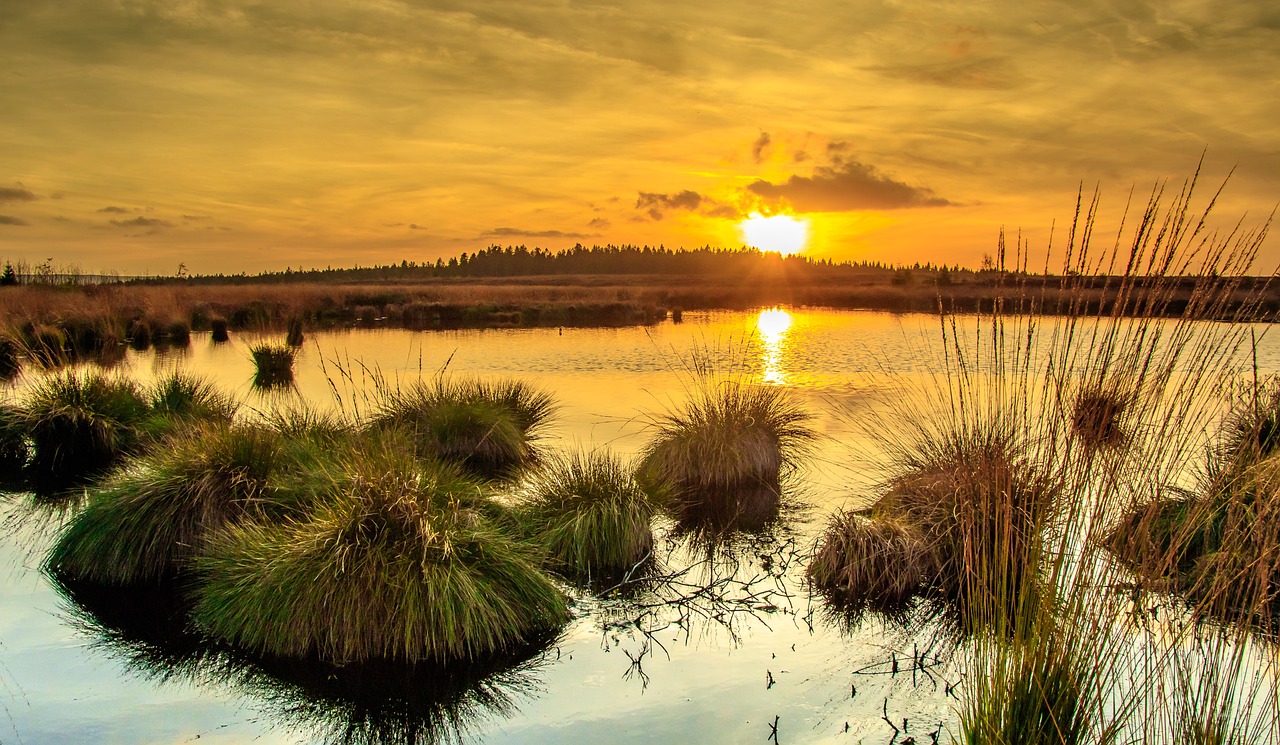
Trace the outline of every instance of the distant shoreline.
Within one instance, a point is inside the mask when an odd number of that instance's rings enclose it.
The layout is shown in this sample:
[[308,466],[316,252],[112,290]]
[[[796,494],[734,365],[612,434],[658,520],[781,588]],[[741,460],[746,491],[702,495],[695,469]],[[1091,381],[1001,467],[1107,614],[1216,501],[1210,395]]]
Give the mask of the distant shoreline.
[[14,333],[29,333],[38,326],[76,327],[88,324],[124,339],[131,324],[144,320],[157,328],[184,323],[198,332],[221,320],[234,330],[272,331],[298,319],[309,328],[380,326],[415,328],[456,328],[643,325],[694,310],[741,310],[779,306],[898,312],[990,313],[1000,303],[1005,310],[1053,315],[1110,315],[1118,310],[1121,316],[1180,317],[1211,286],[1228,288],[1233,300],[1217,310],[1224,319],[1273,322],[1280,313],[1280,288],[1267,277],[1189,277],[1131,278],[1122,297],[1118,292],[1123,280],[1116,277],[1062,277],[991,272],[868,269],[819,279],[772,274],[745,277],[587,274],[433,279],[412,281],[310,282],[197,281],[178,279],[137,283],[76,286],[32,285],[0,287],[0,325]]

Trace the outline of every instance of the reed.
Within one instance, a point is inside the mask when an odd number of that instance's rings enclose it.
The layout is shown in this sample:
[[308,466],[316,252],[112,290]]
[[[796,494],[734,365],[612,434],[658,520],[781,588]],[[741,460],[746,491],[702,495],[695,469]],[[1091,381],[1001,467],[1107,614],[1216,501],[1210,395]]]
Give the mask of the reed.
[[292,385],[294,378],[293,366],[296,354],[295,348],[261,341],[250,348],[250,353],[255,366],[253,385],[258,388],[269,389]]
[[317,506],[310,518],[285,523],[245,522],[218,533],[198,562],[199,581],[193,618],[213,636],[255,652],[288,657],[314,657],[339,664],[385,659],[405,662],[467,660],[510,651],[568,621],[564,595],[539,569],[536,555],[495,526],[494,513],[500,510],[483,490],[454,467],[417,459],[394,446],[358,448],[344,454],[335,469],[316,474]]
[[371,420],[370,427],[380,431],[398,431],[409,437],[419,457],[459,464],[471,474],[488,479],[511,479],[522,469],[536,464],[540,458],[538,441],[554,410],[554,402],[550,395],[523,382],[507,380],[491,382],[474,379],[452,379],[441,377],[430,383],[418,383],[404,390],[384,391],[384,399]]
[[637,474],[645,485],[670,501],[671,507],[681,519],[732,522],[739,517],[749,523],[778,510],[782,479],[796,467],[816,435],[808,424],[811,418],[783,387],[755,385],[739,380],[700,374],[684,407],[660,416],[651,423],[655,434],[643,451]]
[[272,516],[279,519],[299,510],[286,499],[276,499],[268,480],[280,463],[281,437],[267,429],[212,423],[174,435],[163,448],[141,457],[91,493],[83,509],[75,515],[45,559],[47,570],[64,578],[97,584],[123,586],[154,584],[176,577],[205,548],[211,531],[252,516]]
[[521,518],[529,535],[546,553],[555,568],[575,576],[596,577],[617,574],[639,564],[651,553],[654,542],[652,525],[655,509],[646,493],[634,479],[630,470],[615,454],[599,451],[579,452],[553,460],[532,478],[527,501],[521,505]]
[[151,322],[145,318],[134,318],[129,322],[126,333],[126,339],[130,347],[137,351],[143,351],[151,347],[155,335]]
[[164,328],[163,336],[167,343],[173,346],[180,347],[187,347],[190,343],[191,328],[186,320],[176,319],[166,324]]

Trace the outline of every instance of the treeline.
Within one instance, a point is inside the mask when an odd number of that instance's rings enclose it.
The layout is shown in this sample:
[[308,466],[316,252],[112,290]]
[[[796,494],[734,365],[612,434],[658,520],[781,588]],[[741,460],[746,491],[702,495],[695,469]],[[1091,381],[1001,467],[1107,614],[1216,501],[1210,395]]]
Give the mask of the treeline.
[[[346,268],[294,269],[250,275],[191,275],[188,282],[224,282],[241,280],[259,282],[348,282],[472,277],[476,278],[551,275],[662,275],[694,277],[732,276],[781,272],[793,277],[815,279],[869,271],[889,272],[903,269],[874,262],[836,262],[799,256],[786,257],[753,249],[729,249],[706,247],[691,249],[623,245],[587,246],[579,245],[559,251],[523,246],[493,246],[474,252],[432,262],[403,261],[393,264]],[[916,264],[913,268],[925,271],[947,271],[948,267]]]

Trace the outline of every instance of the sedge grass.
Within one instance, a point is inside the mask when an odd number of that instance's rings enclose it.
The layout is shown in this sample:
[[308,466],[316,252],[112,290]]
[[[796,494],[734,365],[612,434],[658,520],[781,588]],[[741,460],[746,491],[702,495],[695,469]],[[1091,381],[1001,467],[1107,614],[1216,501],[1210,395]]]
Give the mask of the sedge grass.
[[708,519],[727,524],[739,519],[749,523],[778,511],[782,479],[794,470],[816,435],[808,424],[811,418],[783,387],[754,385],[741,380],[700,374],[684,406],[653,420],[654,436],[644,449],[638,471],[641,482],[668,500],[679,519],[698,521]]
[[7,403],[0,403],[0,485],[19,483],[29,454],[29,449],[20,419],[20,412]]
[[122,457],[136,450],[139,445],[138,426],[148,414],[148,405],[134,382],[99,372],[71,370],[45,377],[33,386],[20,408],[19,422],[33,444],[29,467],[35,482],[53,487],[72,484],[103,472],[118,463]]
[[200,575],[193,614],[197,623],[215,637],[254,652],[285,657],[312,657],[338,664],[386,659],[404,662],[469,660],[509,651],[569,620],[564,595],[540,570],[536,553],[509,537],[491,516],[499,509],[482,489],[451,465],[417,459],[396,446],[356,448],[344,454],[333,471],[317,473],[318,504],[309,518],[283,523],[245,522],[218,533],[197,563]]
[[149,407],[149,416],[143,427],[146,433],[154,439],[183,426],[208,422],[230,422],[235,416],[237,405],[229,396],[219,390],[210,382],[185,372],[176,371],[160,378],[147,389],[146,396]]
[[277,388],[292,385],[294,378],[293,366],[297,350],[289,346],[264,342],[253,345],[250,349],[250,354],[255,366],[253,385],[258,388],[265,389]]
[[230,337],[228,329],[228,323],[226,319],[221,317],[217,317],[210,320],[211,341],[215,343],[224,343],[229,341]]
[[521,505],[521,518],[530,536],[546,553],[554,567],[572,575],[594,577],[615,575],[640,563],[651,553],[654,542],[652,525],[655,509],[647,494],[635,480],[630,469],[616,456],[606,451],[578,452],[553,460],[532,478],[527,501]]
[[280,437],[268,429],[213,423],[175,435],[163,448],[139,458],[91,493],[83,508],[73,518],[47,556],[46,566],[52,573],[75,580],[99,584],[124,586],[159,583],[183,571],[205,544],[211,531],[251,515],[288,514],[287,502],[274,499],[267,481],[280,460]]
[[21,347],[13,338],[0,332],[0,381],[7,380],[14,377],[21,370]]
[[474,475],[489,479],[508,479],[518,475],[520,470],[537,464],[541,457],[538,441],[554,410],[554,403],[550,395],[521,381],[507,380],[492,382],[473,379],[452,379],[441,377],[429,383],[417,383],[404,390],[385,390],[383,400],[369,425],[376,431],[398,431],[409,438],[419,456],[458,464]]
[[939,572],[938,559],[932,546],[918,528],[893,518],[874,519],[850,512],[841,512],[833,517],[818,542],[818,547],[807,568],[808,577],[815,587],[826,595],[831,603],[839,607],[853,609],[864,607],[889,610],[898,609],[936,580]]

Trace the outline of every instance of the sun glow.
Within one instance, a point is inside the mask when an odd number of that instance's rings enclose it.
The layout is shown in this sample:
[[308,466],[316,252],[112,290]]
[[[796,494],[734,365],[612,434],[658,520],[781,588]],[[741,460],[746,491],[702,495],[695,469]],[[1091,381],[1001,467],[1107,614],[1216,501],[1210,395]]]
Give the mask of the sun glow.
[[769,252],[775,252],[785,256],[795,255],[804,249],[808,237],[809,221],[786,215],[764,216],[758,213],[753,213],[739,224],[739,228],[747,245]]

